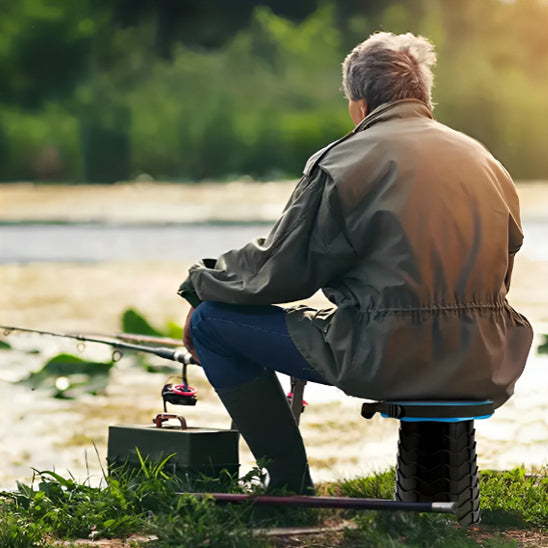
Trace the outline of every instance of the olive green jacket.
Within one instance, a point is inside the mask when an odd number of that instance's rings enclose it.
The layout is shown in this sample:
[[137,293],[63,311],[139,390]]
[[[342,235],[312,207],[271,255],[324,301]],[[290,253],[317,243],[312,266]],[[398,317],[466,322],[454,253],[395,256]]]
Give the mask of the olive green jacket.
[[194,264],[180,293],[186,297],[194,290],[200,300],[252,305],[292,302],[309,297],[321,288],[334,307],[320,311],[302,305],[287,308],[288,331],[303,356],[328,381],[352,396],[376,399],[400,399],[491,398],[499,405],[509,398],[525,364],[532,340],[532,330],[526,319],[510,307],[506,300],[514,256],[522,244],[518,197],[510,175],[480,143],[435,121],[429,109],[420,101],[406,100],[381,106],[365,118],[354,131],[311,157],[284,211],[266,239],[258,239],[240,249],[228,251],[216,261]]

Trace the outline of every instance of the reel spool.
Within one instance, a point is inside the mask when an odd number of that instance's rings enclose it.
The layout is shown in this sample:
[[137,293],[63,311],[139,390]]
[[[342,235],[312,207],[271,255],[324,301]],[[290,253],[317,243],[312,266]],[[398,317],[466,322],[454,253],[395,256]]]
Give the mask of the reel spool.
[[167,402],[177,405],[195,405],[197,401],[196,389],[185,384],[167,384],[163,386],[161,393],[164,406],[164,411],[167,411],[166,406]]
[[183,364],[182,369],[182,383],[180,384],[169,383],[164,385],[161,391],[161,394],[163,401],[164,412],[167,412],[167,404],[168,402],[175,405],[182,405],[191,406],[196,405],[197,399],[197,391],[193,387],[189,386],[187,378],[187,364]]

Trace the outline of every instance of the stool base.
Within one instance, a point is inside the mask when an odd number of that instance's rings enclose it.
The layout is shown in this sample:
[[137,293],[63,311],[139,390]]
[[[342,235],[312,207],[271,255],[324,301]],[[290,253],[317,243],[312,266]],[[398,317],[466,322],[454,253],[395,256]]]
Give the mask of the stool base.
[[463,526],[480,522],[479,486],[474,423],[473,419],[459,422],[433,422],[429,421],[413,422],[400,422],[395,492],[395,500],[405,502],[456,502],[455,516]]

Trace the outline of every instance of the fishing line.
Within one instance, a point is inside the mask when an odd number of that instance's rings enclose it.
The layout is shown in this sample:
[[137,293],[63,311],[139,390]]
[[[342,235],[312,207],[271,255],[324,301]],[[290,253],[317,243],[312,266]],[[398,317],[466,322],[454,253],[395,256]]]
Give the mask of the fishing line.
[[[184,365],[193,364],[198,364],[188,350],[181,345],[181,349],[174,349],[166,347],[144,345],[121,341],[105,337],[98,337],[75,333],[75,334],[26,328],[14,326],[6,326],[0,325],[5,337],[15,332],[30,333],[41,335],[72,339],[79,341],[77,345],[77,349],[82,352],[85,350],[85,343],[89,342],[108,345],[114,348],[113,355],[113,361],[118,361],[122,356],[122,350],[131,350],[153,354],[159,357],[180,363]],[[123,336],[127,334],[120,334]]]
[[[165,411],[167,402],[180,405],[195,405],[197,398],[195,389],[189,386],[187,378],[187,366],[191,364],[199,365],[187,349],[180,345],[179,349],[155,346],[150,346],[121,341],[106,337],[101,337],[75,333],[66,333],[26,328],[14,326],[6,326],[0,325],[5,337],[15,332],[31,333],[43,336],[50,336],[78,340],[77,348],[81,353],[85,350],[87,342],[109,345],[113,348],[112,353],[112,362],[118,362],[123,356],[122,350],[129,350],[147,353],[182,364],[182,384],[166,384],[162,389],[162,395]],[[144,336],[145,340],[165,341],[169,344],[174,343],[173,339],[156,338]],[[129,334],[116,335],[136,339],[142,336]]]

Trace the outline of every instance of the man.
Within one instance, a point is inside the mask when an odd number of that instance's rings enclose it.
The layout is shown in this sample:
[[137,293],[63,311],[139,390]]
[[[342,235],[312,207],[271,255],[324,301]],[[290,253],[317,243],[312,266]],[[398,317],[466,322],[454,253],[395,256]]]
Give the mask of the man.
[[[196,263],[178,292],[192,304],[185,328],[184,342],[197,356],[210,380],[256,458],[266,458],[271,488],[286,487],[298,493],[314,492],[302,439],[274,371],[339,387],[349,395],[374,399],[493,399],[498,406],[509,398],[525,364],[532,339],[531,326],[506,301],[514,256],[522,244],[518,198],[513,182],[501,164],[478,142],[433,120],[431,92],[435,57],[432,45],[422,37],[376,33],[355,48],[343,62],[343,84],[355,130],[312,156],[282,215],[266,239],[259,239],[216,259]],[[324,311],[301,306],[282,308],[271,305],[306,298],[321,289],[334,306]]]

